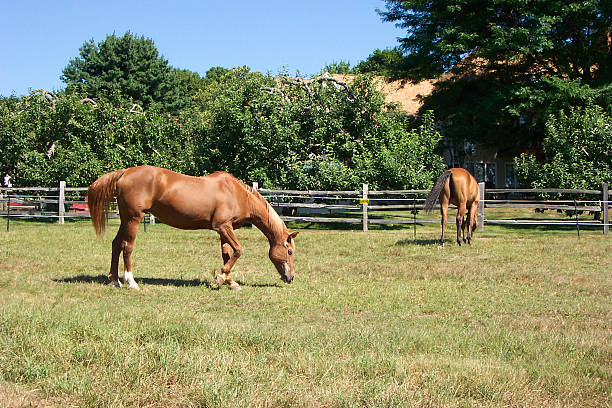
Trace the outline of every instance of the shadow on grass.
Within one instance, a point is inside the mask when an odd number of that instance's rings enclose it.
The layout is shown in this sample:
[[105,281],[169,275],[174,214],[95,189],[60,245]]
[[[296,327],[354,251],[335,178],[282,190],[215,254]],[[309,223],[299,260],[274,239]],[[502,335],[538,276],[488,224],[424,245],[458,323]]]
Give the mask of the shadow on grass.
[[262,284],[254,283],[246,283],[239,280],[236,280],[237,283],[242,286],[257,288],[263,288],[272,287],[281,288],[284,286],[283,285],[276,283],[260,283]]
[[438,239],[403,239],[398,241],[394,244],[397,246],[413,245],[424,246],[432,246],[436,245],[436,246],[440,244],[440,240]]
[[[204,286],[210,289],[217,289],[217,284],[213,285],[210,280],[192,279],[188,280],[184,279],[151,278],[143,277],[141,278],[135,278],[136,282],[148,285],[173,286],[180,287],[187,287]],[[63,283],[94,283],[106,285],[111,283],[106,275],[98,275],[94,276],[88,275],[80,275],[61,279],[53,279],[54,282]]]
[[[516,231],[526,231],[528,232],[533,231],[556,232],[576,232],[576,225],[565,224],[567,225],[536,225],[514,224],[489,224],[484,228],[489,227],[495,227],[499,228],[503,230]],[[579,226],[580,230],[594,230],[603,229],[603,225],[595,225],[597,224],[585,225],[584,224]]]
[[[140,278],[135,278],[136,282],[140,284],[165,286],[186,287],[192,287],[203,286],[211,290],[220,290],[215,281],[214,283],[207,279],[203,280],[199,279],[182,279],[152,278],[142,277]],[[53,279],[54,282],[61,283],[94,283],[104,285],[110,284],[110,281],[106,275],[98,275],[94,276],[88,275],[78,275],[78,276],[59,279]],[[240,281],[236,281],[242,286],[258,288],[273,287],[283,287],[276,283],[264,283],[260,284],[254,283],[247,283]]]

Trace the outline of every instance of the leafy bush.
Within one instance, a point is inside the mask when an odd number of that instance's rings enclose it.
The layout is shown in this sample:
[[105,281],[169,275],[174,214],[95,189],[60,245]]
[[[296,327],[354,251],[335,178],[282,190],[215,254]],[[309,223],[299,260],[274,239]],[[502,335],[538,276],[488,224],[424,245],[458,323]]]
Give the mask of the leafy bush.
[[55,95],[43,91],[21,98],[0,99],[0,172],[14,172],[13,183],[17,186],[49,186],[63,179],[70,185],[87,185],[100,175],[111,170],[145,164],[157,165],[188,174],[203,175],[218,170],[228,171],[246,182],[258,181],[262,187],[309,189],[357,189],[366,182],[373,188],[427,188],[443,168],[442,159],[433,152],[441,136],[434,128],[433,114],[423,116],[418,128],[394,106],[388,105],[367,76],[356,76],[347,84],[328,77],[305,80],[284,77],[275,78],[252,72],[246,67],[230,70],[216,70],[197,86],[190,106],[174,116],[153,107],[143,110],[129,100],[117,96],[94,101],[72,93]]
[[349,85],[324,76],[313,80],[297,80],[285,77],[275,79],[243,69],[227,71],[213,88],[218,92],[199,96],[201,110],[209,125],[197,143],[198,149],[196,160],[201,170],[224,169],[245,180],[257,180],[262,186],[308,189],[349,189],[360,188],[361,183],[368,183],[374,188],[398,187],[403,188],[428,186],[442,168],[442,159],[433,153],[440,136],[433,128],[433,114],[428,114],[419,129],[413,131],[411,122],[394,107],[385,104],[383,96],[375,89],[369,77],[355,77]]
[[130,102],[117,100],[113,103],[106,101],[92,104],[75,95],[61,95],[53,97],[46,93],[35,93],[20,99],[4,99],[0,105],[0,149],[3,153],[0,164],[0,171],[4,173],[14,172],[13,184],[17,186],[44,186],[55,185],[60,180],[66,180],[69,186],[87,185],[100,175],[113,169],[144,164],[163,166],[186,172],[193,171],[191,135],[185,134],[178,119],[155,110],[150,110],[145,113],[133,109]]
[[556,116],[551,116],[546,125],[546,136],[543,143],[543,147],[545,158],[543,163],[539,163],[533,155],[523,154],[515,160],[517,171],[517,177],[522,184],[537,188],[600,189],[603,182],[612,183],[612,116],[596,104],[585,108],[570,108],[568,113],[562,111]]

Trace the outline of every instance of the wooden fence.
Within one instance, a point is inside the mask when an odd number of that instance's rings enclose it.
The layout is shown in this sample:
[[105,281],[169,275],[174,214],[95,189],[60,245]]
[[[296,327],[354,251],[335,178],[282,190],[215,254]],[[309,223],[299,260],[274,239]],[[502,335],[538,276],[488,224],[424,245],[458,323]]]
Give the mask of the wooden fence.
[[[441,219],[416,219],[416,213],[423,210],[424,199],[430,190],[369,190],[368,185],[364,183],[362,191],[306,191],[259,189],[260,193],[266,197],[273,207],[280,210],[281,216],[285,221],[300,221],[320,223],[346,223],[361,224],[364,231],[368,231],[368,224],[402,224],[439,223]],[[483,231],[485,224],[510,225],[556,225],[601,226],[606,235],[609,231],[609,193],[607,184],[603,184],[602,190],[548,189],[485,189],[484,183],[479,183],[481,197],[478,209],[478,229]],[[555,210],[574,213],[584,212],[599,213],[600,220],[538,220],[504,219],[485,219],[485,208],[530,208],[536,210]],[[580,199],[539,200],[536,196],[542,194],[556,195],[593,196],[598,198],[590,200]],[[392,211],[410,213],[412,217],[405,215],[401,218],[388,216]],[[353,217],[324,216],[325,211],[330,215],[337,213],[354,214]],[[257,182],[252,185],[257,189]],[[309,217],[308,212],[314,213]],[[294,212],[302,215],[293,215]]]
[[[284,221],[300,221],[318,223],[340,223],[361,224],[363,231],[368,231],[368,226],[374,224],[401,224],[438,223],[440,219],[417,219],[417,213],[422,210],[428,190],[370,190],[365,183],[361,191],[310,191],[259,189],[256,182],[252,186],[259,191],[279,213]],[[479,183],[481,198],[478,210],[478,230],[484,229],[485,224],[510,225],[552,225],[600,226],[605,234],[609,233],[609,218],[610,196],[607,184],[603,184],[601,190],[543,189],[485,189],[484,183]],[[67,187],[65,182],[61,181],[56,188],[31,187],[27,188],[0,188],[0,216],[6,217],[7,231],[12,217],[57,218],[58,224],[64,224],[67,217],[89,217],[85,198],[87,187]],[[554,210],[574,213],[587,212],[598,214],[599,220],[564,219],[560,220],[492,219],[485,218],[485,208],[526,208],[536,210]],[[545,200],[537,198],[543,194],[561,196],[565,199]],[[149,216],[147,222],[154,223],[156,218]]]

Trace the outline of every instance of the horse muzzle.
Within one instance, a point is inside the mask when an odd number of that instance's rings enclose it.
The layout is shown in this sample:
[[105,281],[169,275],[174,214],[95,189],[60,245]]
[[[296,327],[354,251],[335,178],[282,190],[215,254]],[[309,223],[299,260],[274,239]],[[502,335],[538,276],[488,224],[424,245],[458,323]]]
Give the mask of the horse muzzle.
[[288,283],[288,284],[292,282],[294,278],[294,274],[292,273],[290,268],[288,264],[284,263],[282,266],[283,272],[282,270],[281,276],[281,280],[286,283]]
[[283,275],[281,275],[281,280],[286,283],[289,284],[293,281],[294,277],[293,275],[288,277],[289,276]]

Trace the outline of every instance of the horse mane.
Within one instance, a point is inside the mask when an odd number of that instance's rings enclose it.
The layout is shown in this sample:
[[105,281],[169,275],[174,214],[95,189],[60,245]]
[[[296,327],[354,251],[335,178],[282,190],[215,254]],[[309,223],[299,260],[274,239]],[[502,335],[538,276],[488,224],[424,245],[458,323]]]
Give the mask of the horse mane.
[[260,211],[254,207],[258,204],[261,205],[263,204],[266,208],[267,215],[264,219],[262,215],[262,220],[267,226],[274,236],[283,236],[287,229],[285,224],[278,214],[273,208],[267,200],[263,197],[259,191],[239,180],[238,180],[247,193],[251,200],[249,200],[249,209],[251,213],[259,213]]

